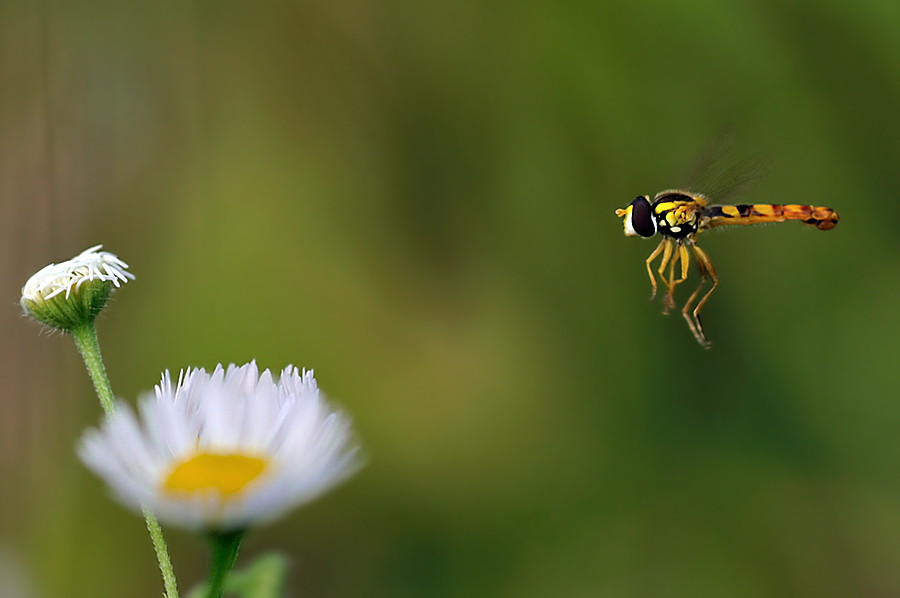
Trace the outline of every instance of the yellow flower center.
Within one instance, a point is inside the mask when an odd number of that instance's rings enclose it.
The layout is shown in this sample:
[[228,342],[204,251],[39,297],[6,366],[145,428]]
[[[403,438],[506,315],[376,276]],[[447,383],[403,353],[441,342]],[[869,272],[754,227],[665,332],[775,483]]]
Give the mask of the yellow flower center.
[[267,469],[268,463],[263,459],[236,454],[225,455],[200,453],[176,465],[165,480],[163,489],[168,492],[183,492],[192,493],[200,491],[217,491],[226,498],[240,493]]

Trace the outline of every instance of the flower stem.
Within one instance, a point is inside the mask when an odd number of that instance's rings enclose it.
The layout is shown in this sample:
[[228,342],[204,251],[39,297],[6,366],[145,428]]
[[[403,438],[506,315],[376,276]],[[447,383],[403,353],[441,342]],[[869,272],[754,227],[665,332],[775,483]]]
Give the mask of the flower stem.
[[[84,362],[107,419],[112,417],[115,407],[113,392],[102,359],[94,324],[91,322],[74,328],[70,331]],[[151,510],[143,506],[144,518],[153,543],[166,591],[166,598],[178,598],[178,592],[173,568],[168,553],[166,544],[159,524]]]
[[166,593],[165,594],[166,598],[177,598],[179,597],[175,575],[169,556],[166,543],[159,524],[152,511],[145,506],[142,506],[142,510],[158,560],[159,566],[163,579]]
[[237,530],[224,532],[210,532],[210,574],[208,598],[220,598],[224,592],[224,585],[228,575],[235,564],[245,530]]
[[111,417],[114,410],[114,397],[101,356],[95,328],[92,322],[73,329],[71,333],[81,355],[107,418]]

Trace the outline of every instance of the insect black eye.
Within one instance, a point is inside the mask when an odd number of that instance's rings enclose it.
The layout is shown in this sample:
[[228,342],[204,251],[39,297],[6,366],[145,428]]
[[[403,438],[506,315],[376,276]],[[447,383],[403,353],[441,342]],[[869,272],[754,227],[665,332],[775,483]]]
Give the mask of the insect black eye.
[[656,235],[656,224],[652,215],[651,205],[647,196],[639,196],[632,202],[631,223],[633,230],[641,236],[646,238]]

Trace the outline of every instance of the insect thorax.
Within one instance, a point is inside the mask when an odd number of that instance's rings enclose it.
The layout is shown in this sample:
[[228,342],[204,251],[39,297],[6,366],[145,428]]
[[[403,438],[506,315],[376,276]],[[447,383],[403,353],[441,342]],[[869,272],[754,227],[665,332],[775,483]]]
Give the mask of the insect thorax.
[[698,228],[698,210],[706,205],[706,200],[699,196],[693,196],[681,191],[665,191],[657,194],[652,205],[652,213],[657,225],[658,231],[665,236],[681,240],[697,232]]

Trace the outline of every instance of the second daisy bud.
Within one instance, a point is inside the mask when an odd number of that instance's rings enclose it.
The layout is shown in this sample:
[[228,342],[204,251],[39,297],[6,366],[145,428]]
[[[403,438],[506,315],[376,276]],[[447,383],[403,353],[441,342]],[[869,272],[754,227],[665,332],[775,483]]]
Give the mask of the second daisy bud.
[[97,245],[62,263],[48,265],[32,276],[23,287],[20,302],[26,314],[47,326],[68,333],[82,326],[91,325],[106,303],[112,291],[135,276],[127,270],[128,265],[112,253],[100,251],[101,245]]

